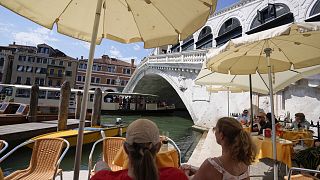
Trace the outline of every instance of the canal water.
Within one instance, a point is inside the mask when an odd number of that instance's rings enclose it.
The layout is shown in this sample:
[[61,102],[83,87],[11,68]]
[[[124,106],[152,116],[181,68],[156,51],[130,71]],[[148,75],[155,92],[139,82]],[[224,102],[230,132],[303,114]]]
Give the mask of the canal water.
[[[175,141],[181,151],[182,157],[182,162],[186,162],[189,158],[191,154],[197,143],[201,137],[201,132],[193,131],[191,127],[194,124],[187,112],[174,112],[176,113],[165,115],[148,116],[134,115],[125,116],[115,115],[104,115],[102,118],[102,123],[106,123],[115,122],[115,118],[120,118],[125,122],[129,123],[139,118],[144,118],[149,119],[156,123],[160,129],[160,133],[165,132],[165,131],[169,132],[169,137]],[[7,175],[16,170],[26,168],[29,164],[30,159],[31,155],[31,149],[27,148],[21,148],[4,161],[0,165],[5,175]],[[65,171],[69,171],[73,169],[74,158],[75,154],[75,147],[70,148],[62,162],[60,167]],[[81,169],[87,170],[88,166],[88,158],[93,144],[83,145],[83,154],[82,158]],[[94,156],[94,162],[101,158],[101,146],[97,146]],[[12,145],[11,147],[10,144],[8,149],[12,149]]]

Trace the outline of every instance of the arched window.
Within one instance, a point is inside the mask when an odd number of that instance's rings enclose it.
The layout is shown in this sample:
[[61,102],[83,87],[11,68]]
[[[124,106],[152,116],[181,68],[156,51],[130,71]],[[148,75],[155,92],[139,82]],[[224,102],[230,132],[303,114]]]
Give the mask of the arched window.
[[310,14],[309,13],[309,18],[304,21],[309,22],[320,21],[320,0],[317,0],[317,1],[312,8]]
[[224,22],[219,31],[218,36],[219,37],[215,38],[217,46],[219,46],[225,43],[231,39],[233,39],[242,36],[242,28],[239,20],[235,18],[231,18]]
[[193,35],[189,36],[188,38],[184,40],[182,46],[181,44],[182,51],[191,50],[193,50],[194,46],[194,42]]
[[268,6],[263,9],[259,11],[258,9],[257,14],[252,23],[250,27],[250,30],[245,34],[251,34],[265,30],[269,29],[286,24],[290,23],[294,21],[293,13],[291,13],[289,8],[287,5],[280,3],[277,3],[273,4],[268,4]]
[[204,49],[212,47],[212,40],[213,36],[211,32],[212,32],[210,27],[206,26],[207,27],[204,27],[201,31],[199,35],[198,40],[196,43],[196,49]]

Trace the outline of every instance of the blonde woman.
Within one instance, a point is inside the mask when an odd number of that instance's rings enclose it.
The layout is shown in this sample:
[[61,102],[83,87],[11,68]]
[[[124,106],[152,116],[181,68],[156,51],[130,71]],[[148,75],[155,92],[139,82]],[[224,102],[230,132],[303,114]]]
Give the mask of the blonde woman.
[[197,170],[189,165],[184,165],[180,168],[189,176],[189,179],[198,180],[234,180],[249,179],[249,166],[254,160],[256,154],[256,150],[255,146],[252,141],[249,134],[242,128],[242,126],[236,119],[228,117],[224,117],[219,119],[215,128],[214,129],[217,143],[222,146],[222,155],[218,157],[209,158],[203,162],[199,169]]

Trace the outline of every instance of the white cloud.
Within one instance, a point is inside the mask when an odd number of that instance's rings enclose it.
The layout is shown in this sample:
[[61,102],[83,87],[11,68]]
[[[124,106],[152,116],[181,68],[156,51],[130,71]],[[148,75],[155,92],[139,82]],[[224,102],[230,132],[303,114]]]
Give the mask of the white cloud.
[[90,49],[90,43],[82,41],[73,43],[75,46],[80,46],[88,50]]
[[122,53],[116,48],[117,47],[111,46],[109,50],[110,56],[114,58],[122,58],[123,57]]
[[12,31],[12,30],[14,26],[13,24],[3,23],[0,22],[0,32],[3,33],[7,33],[11,31]]
[[50,32],[52,31],[45,28],[38,28],[36,29],[30,29],[30,30],[26,32],[22,32],[12,33],[14,41],[18,43],[18,44],[35,45],[43,43],[49,44],[53,42],[57,42],[59,40],[54,37],[53,38],[53,33]]
[[139,51],[141,48],[138,44],[134,44],[133,48],[135,51]]
[[137,60],[137,57],[135,56],[128,57],[124,57],[120,51],[120,49],[119,51],[116,47],[112,46],[109,48],[109,51],[110,57],[119,59],[120,60],[121,60],[131,63],[131,59],[133,59]]

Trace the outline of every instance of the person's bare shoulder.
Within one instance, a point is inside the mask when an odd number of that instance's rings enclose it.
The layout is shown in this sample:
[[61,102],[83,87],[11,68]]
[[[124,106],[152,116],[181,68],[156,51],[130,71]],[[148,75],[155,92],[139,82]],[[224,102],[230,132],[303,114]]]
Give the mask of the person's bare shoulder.
[[222,179],[222,177],[221,173],[218,172],[211,163],[207,160],[204,161],[197,172],[196,173],[192,179],[193,180],[211,180],[214,176],[215,178],[213,179]]

